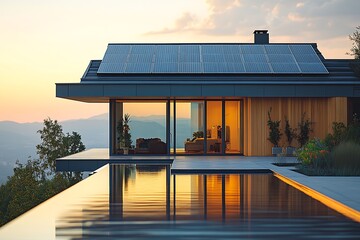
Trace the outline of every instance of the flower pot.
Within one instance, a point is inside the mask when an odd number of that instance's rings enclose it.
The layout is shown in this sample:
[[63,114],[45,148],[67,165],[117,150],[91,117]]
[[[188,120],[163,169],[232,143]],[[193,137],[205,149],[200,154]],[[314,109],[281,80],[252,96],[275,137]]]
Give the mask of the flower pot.
[[287,147],[286,148],[286,155],[291,156],[293,156],[295,151],[296,151],[296,148],[294,147],[289,146]]
[[282,148],[280,147],[272,147],[272,153],[275,157],[277,154],[281,154],[282,152]]
[[129,151],[129,149],[128,148],[124,148],[123,151],[124,151],[124,155],[128,155]]

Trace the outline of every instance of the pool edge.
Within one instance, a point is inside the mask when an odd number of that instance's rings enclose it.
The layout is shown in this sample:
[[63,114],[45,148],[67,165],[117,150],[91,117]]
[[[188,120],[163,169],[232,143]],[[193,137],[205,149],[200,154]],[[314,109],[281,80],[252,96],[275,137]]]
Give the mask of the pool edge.
[[354,209],[323,194],[311,188],[299,183],[292,179],[284,176],[276,172],[273,172],[273,175],[282,181],[292,186],[306,194],[317,200],[321,202],[330,208],[357,222],[360,223],[360,212]]

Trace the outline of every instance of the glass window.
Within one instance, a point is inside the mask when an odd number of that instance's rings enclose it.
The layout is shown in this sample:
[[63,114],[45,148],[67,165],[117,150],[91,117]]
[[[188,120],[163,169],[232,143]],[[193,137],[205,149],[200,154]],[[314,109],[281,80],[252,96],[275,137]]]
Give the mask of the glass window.
[[176,101],[176,154],[203,154],[204,152],[204,101]]
[[240,134],[241,132],[240,125],[241,127],[240,108],[240,101],[226,101],[225,104],[225,145],[226,143],[225,153],[232,153],[237,154],[241,152],[241,138]]
[[127,101],[123,102],[117,101],[115,109],[115,122],[113,130],[114,131],[115,153],[118,154],[152,154],[156,155],[161,154],[167,154],[166,131],[166,101],[143,102],[139,101]]
[[216,154],[221,154],[222,152],[222,101],[207,101],[207,123],[206,127],[207,137],[207,153]]

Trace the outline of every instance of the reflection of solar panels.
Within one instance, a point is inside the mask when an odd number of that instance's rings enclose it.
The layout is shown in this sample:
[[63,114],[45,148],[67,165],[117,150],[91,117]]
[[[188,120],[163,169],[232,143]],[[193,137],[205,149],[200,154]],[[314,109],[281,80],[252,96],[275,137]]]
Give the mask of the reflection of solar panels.
[[327,74],[328,72],[311,45],[273,45],[269,44],[265,45],[217,44],[212,45],[210,44],[109,44],[106,52],[97,73],[102,74],[143,73],[282,73]]

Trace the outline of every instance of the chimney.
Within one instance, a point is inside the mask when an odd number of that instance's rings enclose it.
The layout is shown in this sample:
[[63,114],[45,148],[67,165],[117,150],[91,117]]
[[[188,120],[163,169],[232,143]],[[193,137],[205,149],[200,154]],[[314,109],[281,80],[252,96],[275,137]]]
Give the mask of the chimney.
[[254,44],[269,44],[269,37],[268,30],[255,30],[254,33]]

